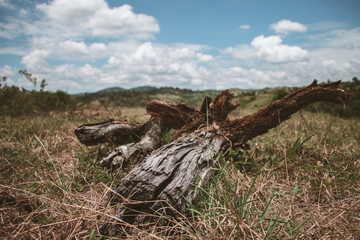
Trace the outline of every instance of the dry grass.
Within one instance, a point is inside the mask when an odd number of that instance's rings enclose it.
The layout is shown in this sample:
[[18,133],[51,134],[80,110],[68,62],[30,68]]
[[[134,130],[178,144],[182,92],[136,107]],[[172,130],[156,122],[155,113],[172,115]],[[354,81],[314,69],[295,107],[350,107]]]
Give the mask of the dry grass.
[[[276,129],[251,141],[251,149],[241,152],[229,151],[225,157],[220,157],[214,166],[214,175],[209,185],[199,190],[198,202],[193,207],[193,217],[172,220],[172,225],[161,226],[160,221],[142,229],[122,223],[126,231],[121,239],[137,238],[144,239],[284,239],[357,239],[360,234],[360,154],[360,122],[356,120],[345,120],[322,114],[312,114],[304,112],[296,115]],[[18,118],[1,117],[0,142],[0,167],[2,173],[0,179],[0,238],[9,239],[93,239],[100,239],[99,227],[114,215],[116,206],[108,206],[109,193],[126,171],[111,172],[98,166],[97,159],[112,145],[98,146],[86,148],[79,143],[73,133],[74,127],[87,122],[94,122],[123,116],[146,119],[138,109],[117,109],[110,111],[94,106],[75,112],[62,114],[54,113],[49,116]]]

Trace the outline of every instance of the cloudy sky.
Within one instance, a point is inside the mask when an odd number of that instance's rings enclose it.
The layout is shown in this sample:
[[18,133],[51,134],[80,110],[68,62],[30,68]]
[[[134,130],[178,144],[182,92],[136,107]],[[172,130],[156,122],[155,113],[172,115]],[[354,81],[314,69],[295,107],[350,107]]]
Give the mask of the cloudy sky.
[[277,0],[272,1],[264,0],[107,0],[0,0],[0,76],[7,76],[8,85],[14,85],[31,89],[33,85],[18,74],[18,70],[25,69],[39,79],[46,79],[48,90],[63,90],[70,93],[91,92],[114,86],[128,88],[144,85],[167,86],[196,89],[259,88],[281,86],[303,86],[309,84],[315,78],[321,81],[341,79],[348,82],[353,76],[360,77],[360,0],[305,0],[299,1]]

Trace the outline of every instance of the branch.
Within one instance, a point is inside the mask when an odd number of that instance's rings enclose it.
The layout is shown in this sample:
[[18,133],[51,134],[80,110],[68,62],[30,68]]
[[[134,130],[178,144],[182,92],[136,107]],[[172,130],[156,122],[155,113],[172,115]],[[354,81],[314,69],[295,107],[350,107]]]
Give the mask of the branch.
[[236,108],[239,104],[231,102],[233,95],[229,90],[226,90],[222,92],[215,98],[214,104],[210,105],[211,111],[211,118],[215,120],[217,122],[221,122],[227,119],[229,113]]
[[302,108],[312,103],[319,101],[325,101],[340,104],[345,102],[352,95],[339,88],[337,88],[341,81],[328,84],[324,84],[318,85],[315,79],[312,84],[293,93],[273,103],[253,114],[245,117],[244,118],[231,121],[224,121],[220,126],[221,131],[233,142],[236,144],[242,144],[259,135],[266,133],[268,130],[277,126],[282,122],[288,119],[295,113]]
[[125,161],[128,162],[131,160],[137,160],[156,148],[160,144],[161,130],[160,120],[154,118],[146,123],[146,129],[144,134],[139,142],[135,143],[131,143],[126,145],[122,145],[114,149],[110,152],[108,156],[100,160],[100,164],[104,166],[122,167],[122,166]]
[[110,120],[105,122],[93,124],[85,124],[80,126],[75,129],[75,134],[78,138],[81,143],[87,145],[87,146],[94,145],[108,141],[121,144],[128,143],[130,139],[137,139],[141,133],[143,126],[139,125],[131,124],[127,122],[123,122],[114,120]]
[[195,118],[198,116],[201,116],[201,113],[193,108],[190,107],[183,103],[174,104],[162,102],[157,100],[153,100],[147,104],[146,109],[147,113],[157,118],[161,119],[162,125],[166,127],[175,129],[179,129],[183,126],[190,123]]

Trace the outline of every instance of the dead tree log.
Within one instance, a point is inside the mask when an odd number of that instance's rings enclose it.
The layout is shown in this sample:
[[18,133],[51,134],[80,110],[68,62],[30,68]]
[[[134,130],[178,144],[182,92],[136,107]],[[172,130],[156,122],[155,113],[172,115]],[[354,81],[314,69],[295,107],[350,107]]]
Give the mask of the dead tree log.
[[116,144],[121,144],[128,143],[129,139],[133,138],[134,139],[138,139],[142,135],[143,129],[146,127],[143,125],[138,125],[129,123],[125,121],[110,120],[108,121],[99,123],[91,124],[85,124],[80,126],[75,129],[75,134],[78,138],[81,143],[88,146],[95,145],[101,143],[108,142],[106,141],[112,142]]
[[[291,117],[295,112],[312,103],[319,101],[325,101],[337,103],[343,103],[349,98],[350,94],[338,88],[339,82],[320,85],[315,80],[312,84],[293,93],[275,102],[253,114],[233,121],[228,120],[228,114],[238,106],[231,101],[232,95],[229,91],[224,91],[210,104],[211,98],[205,98],[200,111],[182,104],[172,104],[155,101],[148,103],[146,109],[149,114],[160,120],[162,126],[171,128],[178,129],[172,141],[151,154],[139,165],[132,170],[120,183],[112,201],[123,203],[117,211],[116,216],[131,224],[142,224],[149,220],[155,211],[164,211],[176,217],[176,213],[186,214],[189,205],[196,196],[196,187],[205,183],[210,171],[213,159],[230,147],[243,145],[251,139],[268,131]],[[113,234],[117,235],[115,225]]]
[[118,145],[123,144],[114,149],[105,157],[100,160],[100,164],[104,166],[108,166],[113,168],[122,167],[124,162],[138,162],[142,159],[150,152],[156,149],[159,145],[162,128],[159,118],[152,118],[144,124],[131,124],[125,121],[118,121],[112,120],[102,123],[81,125],[75,129],[75,133],[80,142],[88,146],[108,141]]

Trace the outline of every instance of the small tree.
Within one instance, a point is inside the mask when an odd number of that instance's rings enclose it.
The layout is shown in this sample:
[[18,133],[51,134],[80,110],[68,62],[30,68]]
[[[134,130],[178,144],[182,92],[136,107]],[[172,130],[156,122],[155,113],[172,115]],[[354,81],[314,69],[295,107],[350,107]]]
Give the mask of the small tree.
[[47,86],[46,80],[44,78],[41,82],[40,86],[40,90],[42,93],[45,87],[46,86]]
[[26,79],[33,83],[34,87],[35,89],[37,84],[37,79],[36,77],[32,77],[32,74],[27,72],[27,70],[25,69],[23,70],[19,70],[19,74],[23,75]]
[[[36,77],[32,77],[32,74],[27,72],[27,70],[25,69],[23,70],[19,70],[19,74],[23,75],[23,76],[33,84],[36,91],[37,82],[37,78]],[[47,84],[45,79],[43,79],[40,84],[40,90],[42,93],[44,89]]]
[[[6,82],[7,78],[6,76],[1,77],[3,78],[3,81],[1,82],[4,82],[4,86],[6,86]],[[2,84],[0,81],[0,90],[2,88]]]

